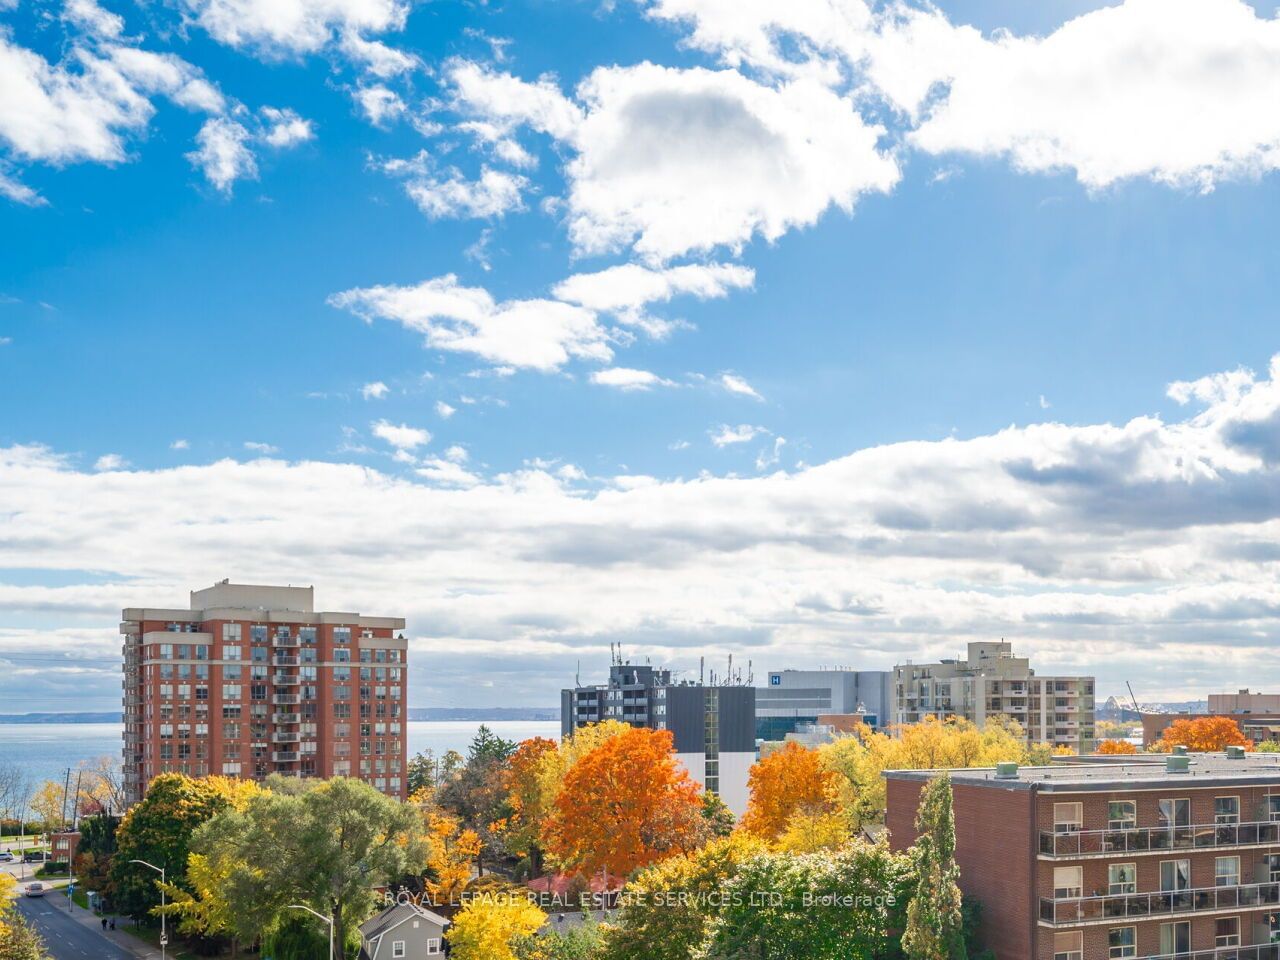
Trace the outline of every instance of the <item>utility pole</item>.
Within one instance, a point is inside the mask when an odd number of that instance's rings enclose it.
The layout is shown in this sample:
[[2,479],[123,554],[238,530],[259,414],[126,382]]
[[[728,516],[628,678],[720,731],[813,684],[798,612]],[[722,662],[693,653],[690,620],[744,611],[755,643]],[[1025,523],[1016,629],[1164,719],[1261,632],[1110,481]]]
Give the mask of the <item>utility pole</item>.
[[160,942],[162,960],[167,960],[167,935],[165,905],[165,868],[155,866],[143,860],[134,859],[129,862],[143,865],[160,874],[161,878],[161,931]]

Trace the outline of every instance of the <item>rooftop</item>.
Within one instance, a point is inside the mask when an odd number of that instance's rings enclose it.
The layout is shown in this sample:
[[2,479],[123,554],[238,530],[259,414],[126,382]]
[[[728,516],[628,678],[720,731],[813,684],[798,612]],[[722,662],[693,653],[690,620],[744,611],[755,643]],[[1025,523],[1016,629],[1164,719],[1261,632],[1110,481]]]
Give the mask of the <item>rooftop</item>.
[[949,773],[953,783],[996,788],[1070,792],[1157,788],[1165,785],[1200,786],[1210,787],[1225,784],[1280,784],[1280,754],[1249,753],[1240,758],[1232,758],[1223,753],[1188,754],[1189,768],[1186,772],[1168,772],[1164,755],[1151,755],[1114,759],[1071,758],[1049,766],[1019,767],[1014,778],[998,778],[994,768],[980,768],[941,770],[886,770],[885,777],[895,779],[930,779],[941,773]]

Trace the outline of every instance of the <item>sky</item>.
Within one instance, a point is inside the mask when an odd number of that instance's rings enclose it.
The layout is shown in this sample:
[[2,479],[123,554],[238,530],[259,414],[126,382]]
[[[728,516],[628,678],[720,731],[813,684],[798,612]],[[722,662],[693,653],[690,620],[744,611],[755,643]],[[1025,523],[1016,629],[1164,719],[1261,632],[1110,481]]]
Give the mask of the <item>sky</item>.
[[315,584],[318,606],[408,619],[411,706],[554,706],[561,686],[604,677],[611,645],[694,676],[700,659],[766,671],[834,664],[873,670],[960,654],[968,641],[1006,638],[1042,673],[1096,674],[1100,693],[1178,700],[1280,683],[1280,328],[1276,324],[1280,138],[1280,23],[1273,8],[1230,0],[872,2],[864,0],[166,0],[0,0],[0,712],[118,708],[119,609],[185,605],[188,591],[220,581]]

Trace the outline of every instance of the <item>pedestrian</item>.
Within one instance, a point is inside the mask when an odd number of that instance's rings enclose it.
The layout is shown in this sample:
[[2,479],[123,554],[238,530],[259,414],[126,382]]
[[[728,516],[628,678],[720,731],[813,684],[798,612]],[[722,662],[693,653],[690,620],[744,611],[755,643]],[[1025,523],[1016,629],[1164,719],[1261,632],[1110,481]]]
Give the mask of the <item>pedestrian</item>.
[[106,932],[108,925],[108,919],[104,916],[101,921],[103,931]]
[[116,922],[114,916],[110,921],[110,929],[115,932],[116,926]]

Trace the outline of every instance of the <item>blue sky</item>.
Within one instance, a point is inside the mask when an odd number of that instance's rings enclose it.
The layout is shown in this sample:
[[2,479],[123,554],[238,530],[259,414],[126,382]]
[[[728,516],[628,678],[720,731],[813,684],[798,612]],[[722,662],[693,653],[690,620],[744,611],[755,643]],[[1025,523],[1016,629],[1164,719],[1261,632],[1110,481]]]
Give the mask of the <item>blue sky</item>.
[[[762,669],[836,661],[880,668],[1004,634],[1049,668],[1098,673],[1108,694],[1145,669],[1143,649],[1168,645],[1147,689],[1152,698],[1279,679],[1244,666],[1276,636],[1273,562],[1262,547],[1276,537],[1275,222],[1279,26],[1265,10],[1230,0],[865,7],[860,0],[810,0],[781,9],[713,0],[411,4],[404,0],[188,0],[162,5],[18,2],[1,14],[0,177],[0,485],[14,506],[0,514],[0,659],[56,637],[57,656],[109,652],[114,612],[226,577],[315,582],[325,606],[407,614],[418,660],[413,704],[431,705],[466,684],[485,702],[497,665],[536,702],[551,703],[570,663],[599,661],[610,639],[689,669],[699,654],[753,656]],[[48,689],[49,702],[91,688],[93,707],[112,702],[108,671],[88,663]]]

